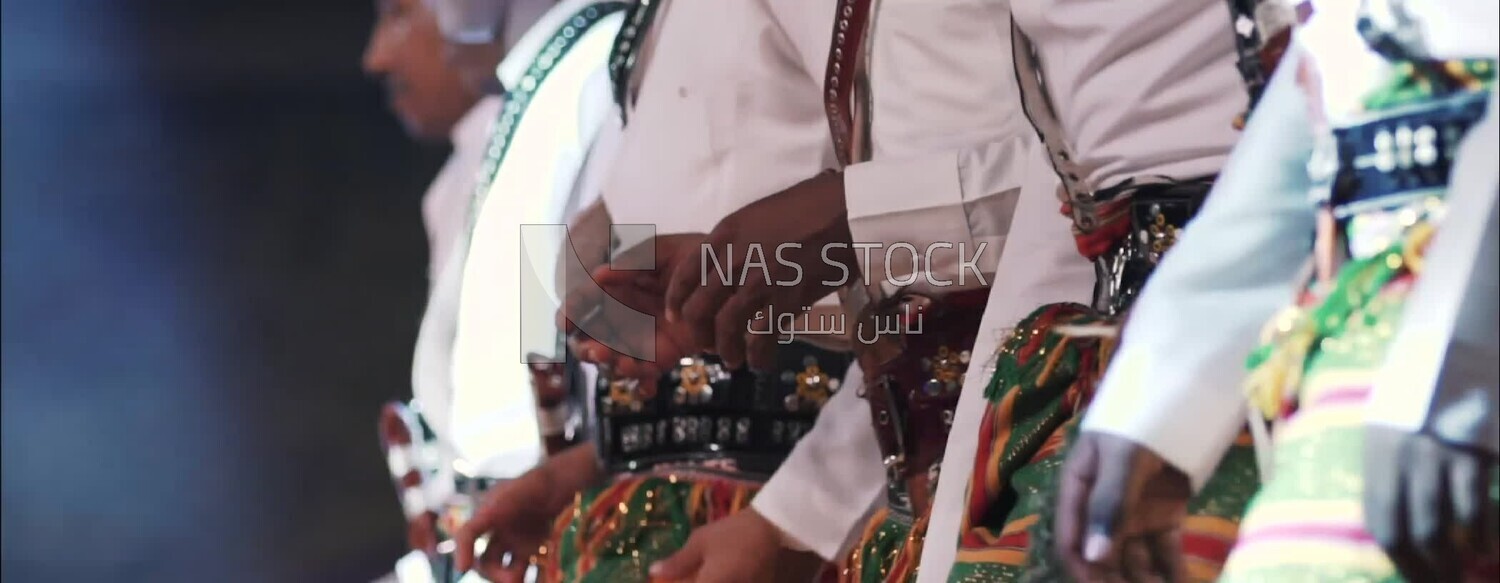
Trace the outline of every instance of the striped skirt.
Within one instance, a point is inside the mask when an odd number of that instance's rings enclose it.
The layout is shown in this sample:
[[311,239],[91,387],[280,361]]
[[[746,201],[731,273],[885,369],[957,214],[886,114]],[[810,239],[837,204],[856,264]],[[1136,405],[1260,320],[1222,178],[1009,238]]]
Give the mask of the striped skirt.
[[580,492],[572,506],[558,516],[551,539],[538,559],[542,581],[554,582],[643,583],[651,580],[648,570],[652,563],[666,558],[684,546],[693,529],[732,515],[747,507],[760,483],[693,473],[689,475],[636,475],[621,477],[609,485]]
[[[989,402],[981,427],[955,564],[950,573],[950,581],[1059,581],[1067,579],[1052,552],[1052,514],[1061,467],[1110,352],[1108,339],[1069,336],[1059,332],[1058,327],[1110,325],[1108,321],[1089,308],[1071,303],[1044,306],[1022,321],[997,354],[995,373],[985,395]],[[1191,580],[1208,582],[1217,576],[1237,534],[1239,517],[1258,483],[1253,450],[1248,436],[1242,436],[1226,457],[1214,476],[1189,506],[1182,541]]]
[[1386,360],[1388,344],[1413,278],[1401,272],[1350,316],[1339,332],[1319,341],[1306,357],[1305,371],[1293,410],[1278,422],[1274,434],[1274,474],[1255,497],[1243,522],[1240,539],[1231,556],[1223,582],[1350,581],[1395,583],[1405,581],[1365,528],[1362,499],[1364,482],[1363,445],[1365,407],[1375,375]]
[[837,570],[834,576],[822,578],[843,583],[904,583],[915,580],[925,537],[927,518],[926,513],[914,519],[893,516],[888,509],[882,508],[871,517],[854,547],[837,566]]

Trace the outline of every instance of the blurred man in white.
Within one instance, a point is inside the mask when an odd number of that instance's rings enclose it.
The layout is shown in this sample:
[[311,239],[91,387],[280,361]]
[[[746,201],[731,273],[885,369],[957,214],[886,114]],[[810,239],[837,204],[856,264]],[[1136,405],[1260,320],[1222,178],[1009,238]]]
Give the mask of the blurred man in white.
[[[578,1],[558,4],[550,0],[430,0],[382,4],[383,19],[370,53],[380,56],[391,50],[389,38],[421,37],[419,48],[430,56],[418,69],[445,68],[450,85],[469,95],[513,89],[481,100],[456,131],[454,156],[431,189],[423,207],[433,241],[432,288],[412,367],[416,412],[397,405],[388,407],[381,422],[392,468],[410,524],[409,541],[416,552],[406,563],[426,562],[423,556],[449,550],[439,540],[461,524],[474,497],[496,480],[517,476],[538,462],[542,454],[535,405],[526,368],[515,365],[477,380],[454,374],[461,299],[475,208],[485,199],[550,201],[569,195],[577,171],[539,174],[502,171],[504,148],[496,148],[495,140],[512,140],[509,150],[535,156],[577,157],[576,151],[548,141],[551,131],[516,133],[529,100],[571,105],[570,117],[546,110],[533,117],[549,124],[591,128],[578,134],[585,149],[605,116],[588,112],[608,109],[608,92],[581,81],[601,77],[604,50],[620,19],[595,18],[587,24],[605,23],[589,37],[589,47],[565,59],[555,54],[556,68],[578,71],[542,85],[531,69],[556,36],[580,34],[593,28],[573,23],[594,2]],[[433,562],[439,578],[452,578],[445,559]],[[593,94],[595,107],[579,107]],[[489,197],[492,185],[501,194]],[[406,574],[424,569],[398,569]]]

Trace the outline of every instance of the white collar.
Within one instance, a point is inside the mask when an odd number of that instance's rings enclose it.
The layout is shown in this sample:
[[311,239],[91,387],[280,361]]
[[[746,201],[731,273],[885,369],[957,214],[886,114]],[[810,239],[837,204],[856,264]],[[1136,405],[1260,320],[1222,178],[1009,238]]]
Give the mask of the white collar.
[[497,75],[503,87],[510,88],[515,87],[546,44],[568,19],[590,5],[601,3],[604,0],[562,0],[550,9],[517,41],[497,68]]

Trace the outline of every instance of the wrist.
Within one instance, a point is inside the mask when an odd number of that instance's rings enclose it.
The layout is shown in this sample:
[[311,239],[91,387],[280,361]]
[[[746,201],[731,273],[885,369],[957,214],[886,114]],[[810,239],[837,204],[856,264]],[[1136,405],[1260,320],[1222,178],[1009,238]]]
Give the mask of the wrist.
[[559,509],[572,503],[576,493],[596,481],[603,473],[592,443],[585,443],[571,448],[534,470],[543,473],[539,478],[549,495],[548,500],[551,508]]
[[761,523],[764,528],[774,539],[779,547],[798,552],[811,552],[811,549],[753,507],[749,507],[743,511]]

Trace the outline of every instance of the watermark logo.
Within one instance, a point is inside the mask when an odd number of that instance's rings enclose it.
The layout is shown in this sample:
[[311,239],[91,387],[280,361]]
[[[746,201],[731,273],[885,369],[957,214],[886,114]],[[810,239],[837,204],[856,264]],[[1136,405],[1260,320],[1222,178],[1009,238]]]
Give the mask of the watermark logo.
[[580,237],[572,237],[566,225],[546,224],[521,225],[520,235],[519,314],[522,361],[530,364],[563,362],[565,337],[557,326],[557,314],[566,313],[576,333],[597,341],[620,354],[643,361],[655,361],[654,342],[633,340],[655,338],[656,318],[621,301],[594,280],[591,270],[603,264],[618,272],[650,272],[658,269],[654,248],[650,243],[656,236],[655,226],[648,224],[610,225],[607,233],[580,233]]
[[[584,336],[621,355],[643,361],[656,361],[657,317],[638,307],[659,301],[660,290],[646,292],[626,286],[600,285],[591,271],[604,264],[614,273],[640,272],[646,274],[660,270],[655,252],[656,232],[654,225],[612,225],[597,232],[571,233],[566,225],[520,225],[519,317],[523,363],[563,363],[566,338],[557,325],[557,314],[566,314],[575,335]],[[723,246],[699,244],[699,285],[744,286],[748,281],[784,287],[815,285],[829,287],[888,285],[898,289],[920,284],[936,288],[990,284],[980,268],[988,244],[936,242],[921,247],[900,241],[889,245],[874,243],[833,243],[822,246],[815,255],[822,265],[803,265],[792,258],[812,257],[801,244]],[[746,335],[775,334],[784,345],[799,336],[835,335],[872,344],[882,335],[921,333],[922,313],[892,314],[886,323],[877,319],[846,325],[844,313],[803,307],[780,312],[774,307],[759,311],[746,322]],[[839,259],[853,255],[857,263],[854,267]],[[657,273],[653,276],[663,284],[671,274]],[[781,276],[773,277],[772,262],[782,267],[773,271]],[[805,277],[810,272],[832,276]]]
[[[980,241],[971,254],[967,243],[934,242],[920,251],[914,244],[900,242],[888,245],[877,243],[832,243],[822,246],[819,255],[823,264],[842,274],[833,280],[820,279],[817,283],[826,287],[842,287],[849,284],[853,274],[845,264],[830,256],[848,249],[858,254],[861,267],[860,282],[869,287],[878,276],[894,287],[902,288],[921,283],[937,288],[968,285],[970,273],[981,286],[989,286],[978,264],[989,243]],[[700,245],[700,285],[708,285],[711,278],[726,286],[744,286],[750,277],[759,277],[765,284],[786,287],[804,286],[803,265],[786,258],[791,252],[805,248],[800,242],[776,245],[769,254],[762,244],[752,243],[743,247],[743,261],[735,262],[740,257],[733,244],[725,245],[724,258],[715,246],[705,243]],[[796,274],[790,278],[773,280],[767,257]],[[933,265],[956,265],[956,279],[941,277],[934,272]],[[872,257],[882,257],[884,262],[872,263]],[[737,273],[730,267],[736,263],[740,266]],[[884,269],[872,269],[880,265]]]

